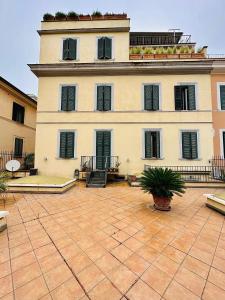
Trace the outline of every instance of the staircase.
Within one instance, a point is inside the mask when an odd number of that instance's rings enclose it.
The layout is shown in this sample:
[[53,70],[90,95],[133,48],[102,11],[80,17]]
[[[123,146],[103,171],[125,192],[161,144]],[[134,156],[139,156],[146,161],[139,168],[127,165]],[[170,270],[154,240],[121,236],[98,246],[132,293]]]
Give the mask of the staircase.
[[105,170],[94,170],[89,173],[86,178],[86,187],[94,187],[98,188],[107,186],[106,185],[107,179],[107,171]]

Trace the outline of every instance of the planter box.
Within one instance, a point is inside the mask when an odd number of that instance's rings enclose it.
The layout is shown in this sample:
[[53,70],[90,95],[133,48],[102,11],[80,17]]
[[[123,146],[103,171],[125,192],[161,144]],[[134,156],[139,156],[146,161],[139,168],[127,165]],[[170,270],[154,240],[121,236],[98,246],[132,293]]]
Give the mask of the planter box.
[[155,59],[166,59],[167,58],[167,54],[155,54]]
[[205,58],[205,54],[203,53],[192,53],[191,56],[193,58]]
[[130,54],[130,59],[133,60],[138,60],[142,59],[142,55],[140,54]]
[[170,59],[179,59],[179,54],[167,54],[167,58]]
[[193,56],[191,54],[180,54],[180,59],[189,59]]
[[127,19],[127,14],[113,14],[111,15],[104,15],[104,18],[109,20],[112,19],[110,20],[123,19]]
[[154,59],[155,57],[155,55],[153,54],[143,54],[143,59],[147,59],[146,60],[150,59]]
[[82,21],[90,21],[91,20],[91,16],[89,15],[82,15],[84,16],[79,16],[79,20]]
[[91,16],[92,18],[92,20],[101,20],[105,19],[104,16]]
[[78,16],[75,17],[71,17],[67,16],[67,20],[70,21],[78,21],[79,20]]
[[55,17],[55,20],[58,21],[66,21],[67,19],[67,17]]
[[54,21],[55,19],[55,17],[53,15],[52,17],[48,17],[46,20],[42,20],[45,22]]

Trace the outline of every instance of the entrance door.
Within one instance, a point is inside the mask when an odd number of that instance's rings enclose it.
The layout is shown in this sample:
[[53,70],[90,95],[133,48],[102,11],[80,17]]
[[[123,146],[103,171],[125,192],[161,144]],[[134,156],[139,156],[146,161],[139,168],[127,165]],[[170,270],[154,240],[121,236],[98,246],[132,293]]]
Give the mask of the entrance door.
[[[96,131],[96,169],[102,170],[110,167],[111,146],[111,131]],[[106,160],[107,158],[107,162]]]

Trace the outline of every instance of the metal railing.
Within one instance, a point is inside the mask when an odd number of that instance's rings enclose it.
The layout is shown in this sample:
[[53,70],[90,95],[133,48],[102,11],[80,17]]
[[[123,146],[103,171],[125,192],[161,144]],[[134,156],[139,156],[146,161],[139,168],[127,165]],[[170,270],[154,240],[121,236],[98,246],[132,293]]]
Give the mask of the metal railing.
[[182,35],[181,37],[172,35],[162,35],[156,36],[152,35],[146,36],[148,35],[131,35],[130,38],[130,44],[131,46],[146,45],[172,45],[183,44],[187,44],[191,43],[191,35]]
[[118,172],[119,164],[119,160],[118,156],[81,156],[81,166],[80,170],[84,172],[89,172],[93,170],[106,170],[109,172]]
[[21,169],[23,168],[24,160],[25,156],[26,158],[26,153],[23,153],[20,155],[19,156],[17,155],[12,151],[0,151],[0,171],[2,171],[6,170],[6,164],[9,160],[13,160],[14,159],[19,161],[21,165]]
[[216,182],[220,181],[225,182],[225,160],[220,160],[214,161],[214,159],[211,160],[212,164],[207,166],[155,166],[145,165],[144,168],[146,170],[153,168],[160,167],[165,169],[166,168],[170,169],[180,174],[182,179],[186,182],[200,182],[204,183],[211,182]]

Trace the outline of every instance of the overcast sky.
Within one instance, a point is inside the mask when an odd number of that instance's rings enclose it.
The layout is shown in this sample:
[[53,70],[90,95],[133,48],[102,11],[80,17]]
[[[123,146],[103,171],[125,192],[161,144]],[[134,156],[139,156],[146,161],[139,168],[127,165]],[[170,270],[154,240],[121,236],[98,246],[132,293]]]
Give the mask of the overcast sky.
[[44,13],[48,12],[53,13],[60,11],[67,12],[72,10],[81,13],[91,13],[95,10],[99,10],[102,12],[126,12],[131,19],[131,31],[166,31],[171,28],[180,28],[185,34],[192,34],[192,41],[196,41],[199,46],[208,45],[208,53],[217,54],[225,53],[225,0],[190,0],[186,1],[176,0],[90,0],[0,0],[0,26],[1,30],[0,49],[0,75],[22,90],[26,93],[30,93],[37,94],[38,82],[37,78],[32,74],[27,65],[29,63],[38,63],[39,51],[39,37],[36,30],[40,28],[40,22]]

